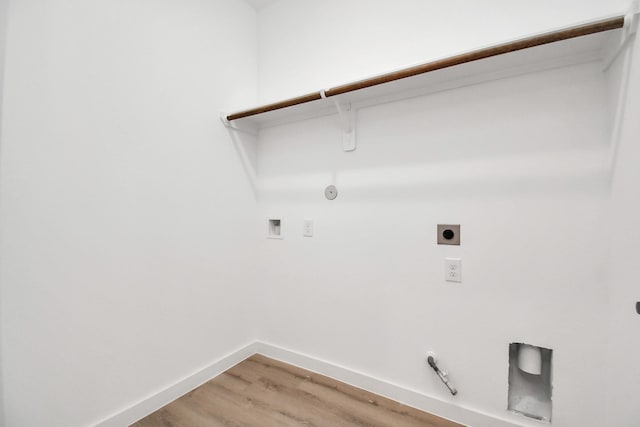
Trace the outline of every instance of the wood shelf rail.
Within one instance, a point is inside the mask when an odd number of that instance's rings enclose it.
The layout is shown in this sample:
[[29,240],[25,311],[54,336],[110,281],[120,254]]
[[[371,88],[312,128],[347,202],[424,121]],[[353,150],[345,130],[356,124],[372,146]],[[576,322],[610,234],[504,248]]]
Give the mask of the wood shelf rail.
[[324,90],[230,114],[225,118],[229,121],[240,119],[290,107],[363,89],[450,67],[543,45],[606,31],[623,28],[625,20],[624,16],[611,18],[530,37],[442,59],[374,77],[354,82]]

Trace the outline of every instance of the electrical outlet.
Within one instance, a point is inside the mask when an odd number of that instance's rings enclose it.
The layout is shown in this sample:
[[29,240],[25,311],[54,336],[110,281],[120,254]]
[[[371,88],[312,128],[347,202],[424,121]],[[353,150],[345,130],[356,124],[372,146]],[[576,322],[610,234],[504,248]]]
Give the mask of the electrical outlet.
[[445,258],[445,280],[449,282],[462,282],[461,259],[457,258]]
[[303,235],[306,237],[313,237],[314,229],[314,223],[313,219],[304,219],[303,231]]

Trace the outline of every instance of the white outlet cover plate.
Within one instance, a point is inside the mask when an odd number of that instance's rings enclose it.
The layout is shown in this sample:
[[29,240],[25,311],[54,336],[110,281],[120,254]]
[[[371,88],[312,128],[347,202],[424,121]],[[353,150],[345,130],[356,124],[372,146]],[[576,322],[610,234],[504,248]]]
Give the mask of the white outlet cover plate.
[[304,219],[303,231],[303,235],[306,237],[313,237],[314,231],[314,223],[313,219]]
[[462,282],[461,259],[459,258],[445,258],[445,281],[452,282]]

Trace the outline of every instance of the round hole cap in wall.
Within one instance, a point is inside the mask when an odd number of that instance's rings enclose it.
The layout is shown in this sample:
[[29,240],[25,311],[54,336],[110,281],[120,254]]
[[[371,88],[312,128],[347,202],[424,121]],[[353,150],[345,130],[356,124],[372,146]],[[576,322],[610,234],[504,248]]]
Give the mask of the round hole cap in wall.
[[325,197],[329,200],[333,200],[337,197],[338,193],[337,189],[335,185],[330,185],[325,188]]
[[447,229],[443,231],[443,236],[446,240],[450,240],[454,238],[455,234],[455,232],[454,231],[450,229]]

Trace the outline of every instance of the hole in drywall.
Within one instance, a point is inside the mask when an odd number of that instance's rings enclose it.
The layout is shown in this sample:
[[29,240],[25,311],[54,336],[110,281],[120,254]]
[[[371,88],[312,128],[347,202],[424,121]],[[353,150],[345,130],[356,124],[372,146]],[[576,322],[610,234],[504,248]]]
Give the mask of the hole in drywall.
[[509,348],[509,375],[508,410],[515,412],[530,418],[551,423],[552,403],[551,397],[552,389],[552,350],[523,343],[510,343]]
[[281,239],[283,238],[282,227],[282,218],[268,218],[267,223],[267,238]]

